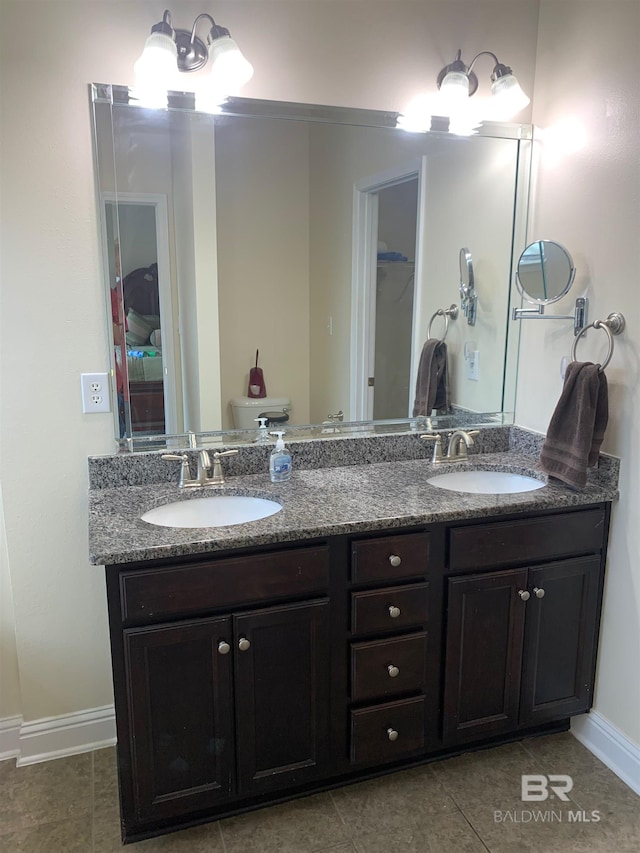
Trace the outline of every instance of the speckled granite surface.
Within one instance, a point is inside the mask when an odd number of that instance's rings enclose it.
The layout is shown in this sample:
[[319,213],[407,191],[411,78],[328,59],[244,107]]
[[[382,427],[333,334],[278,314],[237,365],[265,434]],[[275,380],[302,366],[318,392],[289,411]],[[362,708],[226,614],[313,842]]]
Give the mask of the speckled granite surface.
[[[418,431],[399,434],[364,436],[337,436],[326,439],[287,442],[294,457],[294,470],[303,470],[422,459],[429,460],[433,452],[433,443],[421,440]],[[88,459],[90,488],[95,489],[126,485],[141,485],[166,482],[177,483],[179,475],[179,462],[162,460],[162,451],[94,457]],[[237,447],[239,454],[224,458],[223,464],[226,478],[268,472],[269,456],[275,444],[275,439],[266,445],[250,444]],[[500,426],[481,430],[469,452],[473,455],[509,450],[509,427]],[[171,449],[172,453],[186,452],[190,456],[191,474],[195,476],[197,451],[184,449]],[[236,449],[233,445],[221,445],[214,449]],[[445,436],[452,430],[437,430]]]
[[90,489],[89,498],[89,527],[90,561],[95,564],[123,563],[348,533],[382,530],[421,524],[591,504],[617,497],[617,466],[604,466],[590,478],[585,491],[576,492],[555,481],[536,491],[509,495],[482,495],[454,492],[434,487],[426,481],[435,474],[468,468],[506,470],[547,480],[536,468],[536,457],[512,450],[477,454],[468,462],[449,466],[432,464],[424,457],[391,462],[381,461],[379,452],[371,447],[371,456],[363,463],[330,467],[303,467],[297,454],[293,477],[287,484],[271,484],[267,472],[234,477],[232,470],[226,485],[218,491],[228,494],[246,494],[276,499],[284,508],[273,516],[247,524],[224,527],[187,529],[158,527],[142,521],[139,517],[149,509],[177,500],[188,500],[213,494],[215,489],[197,489],[180,492],[175,484],[162,482]]

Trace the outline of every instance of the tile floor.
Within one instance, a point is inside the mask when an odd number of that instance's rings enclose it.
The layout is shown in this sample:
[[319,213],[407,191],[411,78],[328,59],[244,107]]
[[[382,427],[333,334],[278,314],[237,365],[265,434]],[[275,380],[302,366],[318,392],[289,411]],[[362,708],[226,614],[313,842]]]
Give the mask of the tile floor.
[[[640,853],[640,799],[567,732],[524,741],[461,756],[184,831],[126,846],[128,853],[380,853],[599,853]],[[12,761],[0,762],[0,852],[5,853],[115,853],[120,850],[115,751],[109,749],[20,768]],[[521,773],[568,774],[574,779],[569,801],[521,802]],[[597,810],[600,821],[576,822],[568,813],[590,815]],[[527,819],[536,812],[538,821]]]

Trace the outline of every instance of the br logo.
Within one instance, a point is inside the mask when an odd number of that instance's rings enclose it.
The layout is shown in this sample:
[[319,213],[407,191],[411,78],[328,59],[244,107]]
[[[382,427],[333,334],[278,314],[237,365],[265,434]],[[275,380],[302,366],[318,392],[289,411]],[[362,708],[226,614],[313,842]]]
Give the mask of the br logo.
[[559,774],[554,775],[532,774],[521,776],[521,797],[522,801],[545,801],[551,796],[556,795],[561,801],[569,801],[568,793],[573,789],[573,781],[571,776]]

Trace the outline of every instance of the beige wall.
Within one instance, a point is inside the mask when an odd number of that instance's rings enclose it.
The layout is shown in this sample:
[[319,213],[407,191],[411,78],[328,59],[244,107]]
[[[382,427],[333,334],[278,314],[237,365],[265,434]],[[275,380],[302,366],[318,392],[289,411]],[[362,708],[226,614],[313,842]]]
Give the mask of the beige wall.
[[[112,416],[82,416],[78,373],[107,369],[108,361],[103,289],[93,173],[87,85],[90,81],[132,83],[132,67],[152,23],[161,18],[164,2],[3,1],[0,11],[2,191],[2,352],[1,473],[16,630],[22,714],[28,720],[102,706],[112,700],[103,572],[87,564],[87,455],[114,450]],[[329,2],[201,1],[174,6],[176,24],[188,26],[200,11],[209,11],[236,36],[257,70],[243,94],[254,97],[400,110],[420,91],[432,91],[436,72],[462,48],[465,57],[487,47],[515,66],[524,89],[533,90],[538,0],[381,1]],[[2,669],[2,692],[16,687],[15,668]],[[18,32],[35,38],[38,51],[28,55]]]
[[268,396],[287,396],[292,404],[291,422],[299,424],[309,423],[309,150],[308,127],[307,123],[235,118],[216,127],[216,184],[219,295],[220,313],[224,320],[220,329],[223,427],[232,428],[229,400],[247,394],[249,371],[258,348]]
[[[560,158],[546,145],[541,150],[531,239],[552,238],[568,247],[578,270],[571,296],[586,295],[590,298],[590,319],[605,318],[610,312],[620,311],[627,317],[627,331],[615,340],[615,353],[607,372],[610,394],[610,419],[603,449],[622,457],[620,499],[613,511],[595,702],[595,708],[630,738],[640,745],[640,576],[638,519],[640,515],[640,453],[637,437],[640,430],[640,387],[638,383],[640,303],[638,279],[638,240],[640,232],[640,101],[637,94],[640,75],[640,4],[633,0],[571,1],[542,0],[534,98],[534,122],[544,129],[569,116],[583,123],[588,141],[583,149]],[[561,389],[560,359],[570,351],[572,340],[570,324],[558,321],[523,323],[519,368],[516,420],[521,424],[544,432]],[[579,359],[599,361],[604,352],[605,333],[590,332],[578,349]],[[549,313],[565,313],[571,309],[571,298],[550,307]]]

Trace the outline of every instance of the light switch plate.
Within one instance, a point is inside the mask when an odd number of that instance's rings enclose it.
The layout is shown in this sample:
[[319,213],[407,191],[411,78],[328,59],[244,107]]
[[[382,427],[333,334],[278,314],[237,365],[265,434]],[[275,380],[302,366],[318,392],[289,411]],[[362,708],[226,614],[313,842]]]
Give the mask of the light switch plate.
[[467,379],[473,381],[478,381],[479,377],[479,350],[474,350],[469,352],[468,352],[466,361],[467,375]]

